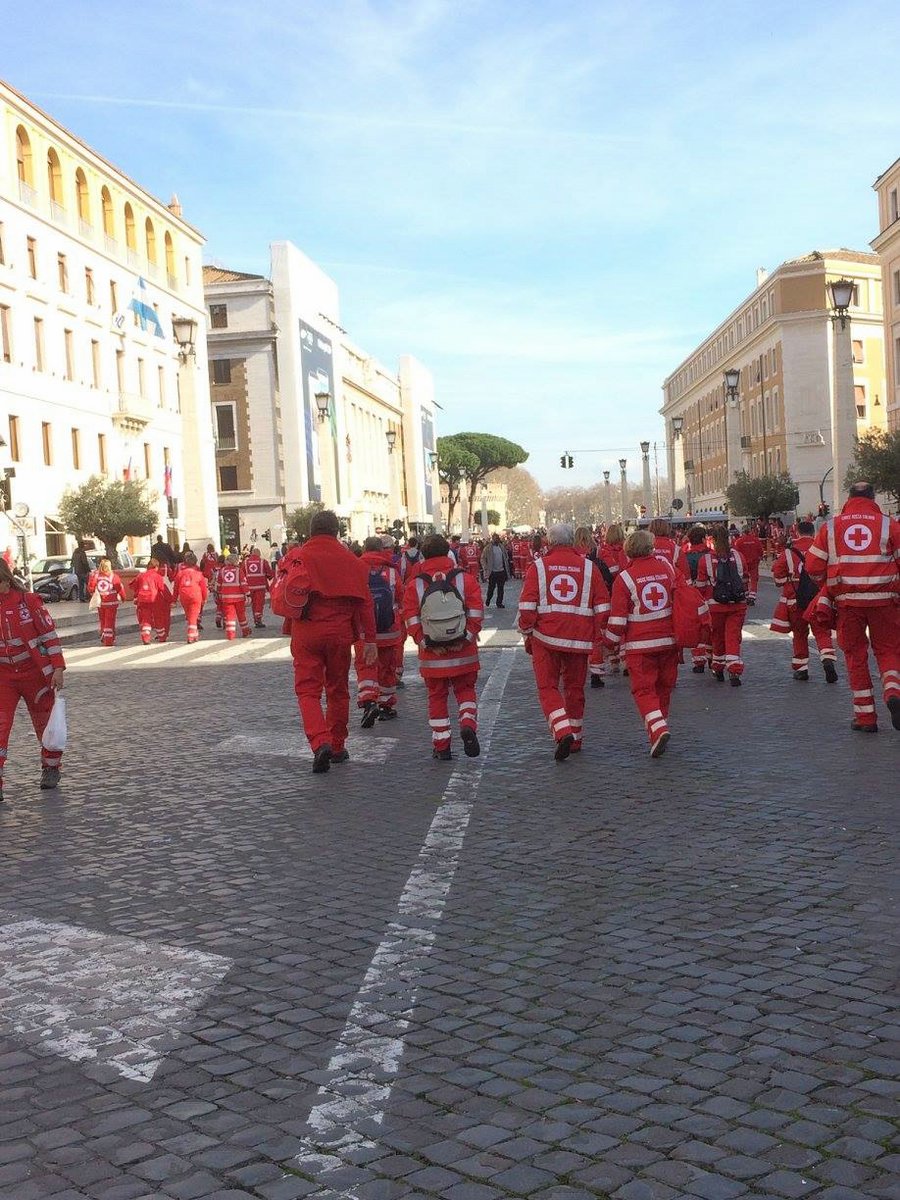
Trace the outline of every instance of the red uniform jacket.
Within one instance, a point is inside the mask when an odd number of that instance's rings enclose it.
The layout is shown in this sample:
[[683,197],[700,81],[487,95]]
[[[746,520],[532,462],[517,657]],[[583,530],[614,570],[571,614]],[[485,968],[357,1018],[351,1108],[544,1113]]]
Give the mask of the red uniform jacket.
[[125,589],[119,576],[114,572],[108,575],[103,575],[95,569],[90,575],[87,582],[87,592],[92,595],[96,590],[101,598],[100,602],[102,606],[117,605],[126,599]]
[[444,577],[455,567],[450,557],[438,557],[425,560],[418,566],[416,576],[405,585],[403,597],[403,616],[409,635],[413,637],[418,647],[420,671],[425,679],[466,674],[479,671],[477,639],[483,623],[483,603],[480,586],[470,573],[466,572],[455,576],[455,586],[461,593],[467,614],[465,639],[440,649],[425,646],[419,613],[422,596],[427,586],[423,574],[435,579]]
[[764,554],[764,544],[757,535],[751,532],[740,535],[733,543],[733,548],[741,554],[747,567],[748,571],[758,565]]
[[208,597],[208,585],[202,571],[194,567],[185,566],[176,575],[173,594],[173,600],[199,601],[201,605],[205,603]]
[[[718,604],[711,598],[716,579],[716,565],[719,558],[711,551],[704,555],[699,564],[696,584],[704,598],[708,603],[710,612],[725,612],[746,607],[745,604]],[[748,581],[748,574],[746,564],[740,552],[732,549],[730,556],[743,580],[746,588]]]
[[286,622],[285,632],[291,632],[292,646],[301,647],[307,638],[333,638],[347,642],[362,641],[375,644],[376,636],[374,610],[365,567],[337,538],[324,534],[315,534],[302,546],[293,548],[279,561],[279,572],[289,571],[294,560],[302,562],[310,583],[310,600],[303,619]]
[[773,562],[772,571],[773,581],[781,590],[781,595],[774,611],[770,627],[773,632],[786,633],[792,630],[791,620],[795,616],[796,604],[796,585],[805,556],[814,541],[810,536],[799,536],[794,538],[791,546],[786,546]]
[[156,568],[149,568],[137,576],[132,583],[132,592],[136,604],[143,605],[153,605],[160,597],[160,592],[166,589],[165,581]]
[[610,597],[601,573],[594,563],[572,546],[554,545],[540,558],[535,560],[527,570],[519,604],[518,623],[520,631],[527,637],[531,636],[551,649],[568,653],[589,654],[595,642],[601,639],[610,609]]
[[268,588],[273,575],[272,569],[268,562],[258,556],[250,555],[243,562],[243,566],[249,591],[264,590]]
[[200,569],[208,583],[216,571],[218,564],[218,556],[213,552],[205,552],[200,561]]
[[362,554],[360,560],[365,566],[368,572],[380,571],[390,587],[394,600],[394,624],[388,632],[376,633],[376,640],[379,646],[397,645],[405,638],[400,623],[400,611],[403,600],[403,585],[398,568],[393,565],[392,554],[388,549],[381,552],[367,551]]
[[65,662],[60,643],[52,617],[37,594],[12,589],[0,598],[0,670],[20,674],[28,673],[37,670],[49,678],[54,669],[65,669]]
[[806,569],[815,580],[824,582],[827,595],[834,603],[866,607],[883,606],[900,603],[900,522],[884,513],[876,502],[863,497],[850,497],[840,512],[820,528],[806,556]]
[[670,537],[663,535],[654,535],[654,555],[668,562],[674,566],[679,556],[679,552],[676,542]]
[[631,560],[614,581],[611,600],[611,610],[605,637],[608,644],[614,649],[623,648],[625,652],[655,652],[675,647],[672,607],[676,578],[674,566],[661,558],[651,555]]
[[621,545],[610,545],[604,542],[600,546],[598,550],[599,555],[602,560],[609,569],[612,575],[616,576],[626,564],[627,560]]
[[216,590],[220,600],[224,604],[245,600],[247,593],[247,578],[242,564],[236,564],[229,562],[220,566],[217,570]]

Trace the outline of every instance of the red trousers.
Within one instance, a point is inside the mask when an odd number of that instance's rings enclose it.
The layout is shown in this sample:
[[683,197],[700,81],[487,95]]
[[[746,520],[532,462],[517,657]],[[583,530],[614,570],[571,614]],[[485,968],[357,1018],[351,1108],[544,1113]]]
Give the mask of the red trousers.
[[108,604],[101,604],[97,610],[98,615],[101,644],[105,646],[114,646],[116,638],[116,626],[118,603]]
[[835,660],[836,656],[834,640],[831,629],[816,622],[811,625],[797,612],[796,608],[792,608],[788,619],[791,627],[792,639],[792,671],[808,670],[809,662],[809,634],[811,629],[821,661]]
[[170,632],[172,603],[167,596],[156,601],[153,607],[156,636],[157,641],[163,643],[167,641]]
[[758,561],[755,565],[748,566],[747,570],[748,576],[748,598],[755,600],[757,597],[759,584],[760,564]]
[[712,655],[711,632],[711,627],[708,623],[704,623],[701,627],[701,639],[696,646],[691,648],[692,667],[705,667],[710,660]]
[[746,605],[740,604],[721,608],[711,608],[712,644],[712,666],[715,671],[727,670],[730,675],[743,675],[744,666],[741,656],[742,631],[746,613]]
[[877,725],[873,685],[869,667],[868,651],[870,642],[880,674],[884,701],[900,698],[900,606],[867,607],[837,604],[837,642],[844,654],[853,700],[853,719],[861,725]]
[[155,611],[155,607],[153,603],[136,603],[136,611],[140,632],[141,640],[143,644],[149,644],[154,627]]
[[187,642],[192,643],[197,642],[199,635],[198,629],[200,614],[202,610],[202,600],[198,597],[193,599],[182,595],[181,604],[185,615],[187,630]]
[[265,606],[266,592],[266,588],[252,588],[250,591],[250,599],[252,612],[254,621],[257,626],[261,625]]
[[368,666],[363,661],[364,643],[359,642],[354,644],[354,660],[357,679],[357,688],[358,706],[362,707],[369,703],[376,703],[386,708],[396,707],[397,675],[397,649],[395,644],[379,644],[377,662]]
[[663,732],[668,732],[667,720],[669,712],[671,694],[677,682],[679,651],[672,647],[655,651],[641,652],[626,650],[625,657],[632,694],[639,712],[643,718],[652,745]]
[[454,676],[423,677],[426,685],[429,721],[434,749],[442,750],[450,747],[451,737],[448,698],[452,688],[458,707],[460,729],[469,728],[477,731],[477,699],[476,690],[477,670]]
[[238,623],[240,625],[242,636],[249,637],[251,632],[246,613],[246,604],[244,599],[235,599],[223,598],[221,603],[225,632],[227,640],[234,640],[236,636]]
[[570,653],[552,649],[535,638],[532,642],[532,663],[541,707],[556,743],[569,734],[574,735],[576,747],[582,743],[585,702],[585,686],[588,668],[588,654]]
[[[348,640],[335,639],[334,635],[317,629],[311,624],[299,634],[293,632],[291,646],[294,665],[294,684],[305,734],[314,753],[323,745],[330,745],[335,752],[343,749],[347,738],[349,714],[349,675],[352,643]],[[323,714],[322,701],[323,690],[326,698],[326,706]]]
[[[0,783],[7,756],[8,741],[19,701],[24,700],[30,715],[35,732],[39,742],[47,723],[54,703],[54,693],[43,674],[36,668],[26,671],[16,672],[7,667],[0,667]],[[41,765],[48,767],[60,767],[62,752],[46,751],[41,747]]]

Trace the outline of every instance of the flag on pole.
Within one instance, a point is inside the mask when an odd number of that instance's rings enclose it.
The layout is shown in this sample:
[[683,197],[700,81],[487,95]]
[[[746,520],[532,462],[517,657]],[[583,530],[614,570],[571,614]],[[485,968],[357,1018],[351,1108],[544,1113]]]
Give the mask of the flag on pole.
[[172,468],[170,465],[166,465],[164,469],[164,497],[168,499],[172,498]]
[[125,482],[131,481],[132,475],[132,459],[130,456],[127,464],[123,471],[123,477]]
[[146,287],[146,283],[143,277],[139,277],[138,284],[138,291],[133,294],[129,307],[139,318],[141,328],[145,333],[150,327],[157,337],[165,337],[158,314],[148,300]]

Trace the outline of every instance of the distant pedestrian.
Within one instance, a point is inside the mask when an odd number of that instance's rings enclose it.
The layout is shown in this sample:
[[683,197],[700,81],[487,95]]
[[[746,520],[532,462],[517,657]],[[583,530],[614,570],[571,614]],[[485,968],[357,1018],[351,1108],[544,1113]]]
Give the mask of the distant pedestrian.
[[497,596],[496,606],[499,610],[504,608],[504,592],[505,584],[511,573],[509,561],[506,549],[502,543],[499,534],[494,533],[481,552],[481,569],[483,578],[487,581],[487,592],[485,607],[489,607],[495,592]]
[[96,604],[98,616],[101,644],[110,648],[115,644],[117,612],[119,603],[127,598],[121,578],[113,571],[110,559],[105,557],[100,560],[98,567],[89,577],[87,587],[89,594],[98,598]]
[[189,550],[185,555],[184,564],[177,574],[174,583],[173,600],[180,603],[185,614],[186,626],[186,639],[188,643],[194,643],[199,639],[200,615],[208,596],[208,584],[202,572],[198,567],[196,556]]
[[87,581],[91,571],[90,562],[82,541],[73,552],[71,562],[72,571],[76,575],[78,583],[78,596],[80,602],[87,602]]
[[741,653],[742,635],[747,609],[747,567],[740,552],[732,548],[728,531],[722,524],[713,529],[713,550],[706,553],[700,560],[696,583],[708,605],[711,619],[712,671],[718,681],[723,683],[727,672],[732,687],[741,687],[744,665]]

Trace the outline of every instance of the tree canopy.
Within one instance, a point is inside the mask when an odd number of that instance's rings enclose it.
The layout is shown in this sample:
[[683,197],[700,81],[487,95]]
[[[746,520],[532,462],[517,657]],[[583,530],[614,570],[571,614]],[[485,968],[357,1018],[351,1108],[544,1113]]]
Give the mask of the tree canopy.
[[493,487],[499,483],[507,487],[507,517],[510,525],[528,525],[536,528],[540,523],[540,514],[544,507],[542,489],[534,477],[523,465],[512,468],[501,468],[490,475],[489,486]]
[[864,480],[872,484],[876,491],[892,496],[895,506],[900,507],[900,431],[890,432],[882,430],[872,430],[856,442],[854,461],[848,471],[844,483],[847,488],[854,483]]
[[159,514],[155,506],[158,498],[155,494],[147,495],[145,480],[108,480],[100,476],[92,476],[78,488],[66,490],[59,504],[59,518],[65,529],[79,538],[96,537],[104,543],[106,555],[114,566],[118,565],[117,546],[127,536],[139,537],[153,534],[159,526]]
[[767,518],[776,513],[788,512],[796,508],[799,503],[799,492],[788,472],[752,477],[744,470],[736,473],[735,481],[725,490],[730,513],[734,516]]
[[528,452],[521,446],[505,438],[491,434],[471,432],[464,432],[451,436],[450,440],[463,451],[476,460],[474,466],[467,469],[465,476],[470,508],[474,502],[475,493],[480,483],[486,480],[492,471],[502,468],[514,468],[528,459]]
[[461,489],[470,473],[478,469],[479,462],[476,456],[463,446],[452,436],[437,438],[438,470],[440,482],[447,487],[448,503],[448,525],[452,524],[453,514],[458,503]]

